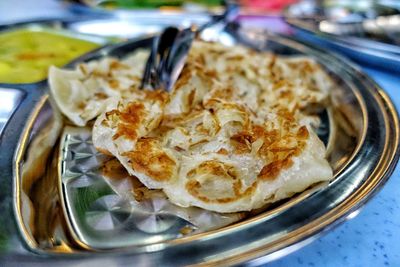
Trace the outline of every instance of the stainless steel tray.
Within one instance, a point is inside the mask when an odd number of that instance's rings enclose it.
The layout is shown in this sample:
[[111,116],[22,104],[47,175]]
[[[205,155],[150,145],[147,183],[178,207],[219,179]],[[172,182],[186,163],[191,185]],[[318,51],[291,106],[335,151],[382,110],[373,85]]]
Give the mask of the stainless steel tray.
[[[384,183],[390,175],[398,159],[399,141],[399,127],[397,113],[389,98],[377,85],[350,63],[323,50],[305,45],[293,39],[281,36],[267,36],[248,29],[244,31],[238,28],[217,35],[220,41],[231,43],[238,42],[260,49],[267,49],[283,55],[305,54],[315,58],[323,65],[337,83],[337,87],[333,94],[333,112],[341,121],[330,159],[335,172],[335,178],[329,185],[318,190],[312,190],[274,206],[263,212],[226,227],[186,236],[160,237],[160,233],[153,233],[153,241],[99,249],[90,241],[83,239],[71,225],[71,219],[77,219],[75,215],[67,210],[62,212],[66,205],[64,192],[58,190],[60,159],[60,135],[64,127],[62,116],[53,107],[49,98],[46,82],[35,84],[30,88],[18,86],[27,96],[5,129],[0,142],[1,157],[0,161],[1,177],[6,188],[0,194],[6,210],[15,221],[5,216],[1,217],[3,229],[0,233],[5,236],[3,259],[16,264],[28,262],[42,266],[48,264],[67,265],[79,260],[81,264],[101,264],[123,265],[135,263],[139,265],[153,265],[221,264],[225,265],[250,261],[259,264],[291,252],[327,231],[357,211]],[[106,47],[79,59],[71,65],[106,55],[121,57],[137,48],[149,46],[152,39],[142,39]],[[124,204],[120,205],[117,198],[109,197],[108,204],[96,207],[110,207],[110,203],[119,208],[129,208]],[[96,206],[96,201],[104,195],[99,195],[85,203]],[[127,221],[123,214],[116,221]],[[83,152],[89,159],[91,154],[84,150]],[[111,224],[102,224],[104,230]]]
[[0,87],[0,94],[3,98],[0,98],[0,137],[5,126],[16,109],[21,102],[24,96],[24,94],[22,91],[5,87]]

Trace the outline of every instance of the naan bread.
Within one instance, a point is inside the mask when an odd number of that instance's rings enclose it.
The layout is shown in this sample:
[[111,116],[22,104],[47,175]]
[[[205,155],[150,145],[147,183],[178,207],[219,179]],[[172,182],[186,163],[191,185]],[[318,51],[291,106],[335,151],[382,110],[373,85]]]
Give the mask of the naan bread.
[[318,64],[311,59],[302,57],[285,58],[266,53],[257,53],[242,47],[225,47],[221,45],[196,41],[193,45],[186,65],[171,94],[161,91],[141,91],[132,86],[129,96],[120,98],[117,102],[107,105],[104,112],[97,118],[93,128],[93,144],[102,152],[114,155],[132,175],[136,176],[149,189],[162,189],[172,203],[185,207],[194,206],[223,213],[252,210],[302,191],[314,183],[332,179],[332,170],[325,158],[325,148],[310,126],[316,120],[310,114],[326,102],[333,83]]

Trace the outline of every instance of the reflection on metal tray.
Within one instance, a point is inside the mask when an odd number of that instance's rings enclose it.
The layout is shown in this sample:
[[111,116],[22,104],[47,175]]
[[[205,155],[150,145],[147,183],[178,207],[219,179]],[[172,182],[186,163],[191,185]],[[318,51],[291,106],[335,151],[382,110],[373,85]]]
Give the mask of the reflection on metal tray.
[[[151,197],[136,200],[133,196],[133,190],[138,189],[139,181],[128,175],[122,166],[115,160],[97,151],[94,147],[91,140],[91,128],[66,127],[61,138],[60,176],[62,200],[69,226],[73,229],[72,233],[79,242],[92,249],[107,249],[128,246],[152,244],[181,237],[186,234],[199,232],[199,228],[203,231],[225,226],[244,217],[239,213],[223,215],[197,208],[183,208],[173,205],[161,192],[155,191]],[[107,174],[103,169],[108,168]]]
[[[337,137],[332,143],[330,161],[335,172],[335,179],[327,186],[278,204],[265,211],[234,224],[222,228],[167,240],[163,237],[156,243],[107,248],[115,253],[102,252],[101,262],[122,265],[134,262],[146,265],[184,265],[200,263],[233,264],[260,258],[265,262],[290,252],[326,231],[361,207],[384,183],[391,173],[398,159],[399,139],[398,117],[392,103],[381,89],[367,77],[341,58],[336,57],[325,51],[310,47],[290,38],[260,34],[248,29],[244,31],[237,27],[231,34],[221,33],[219,41],[242,42],[258,49],[270,50],[283,55],[305,54],[315,58],[331,75],[337,84],[332,97],[333,108],[332,114],[338,121]],[[10,139],[0,139],[0,150],[5,151],[0,162],[0,177],[5,184],[13,184],[13,190],[2,190],[2,198],[8,206],[13,205],[16,227],[21,237],[21,242],[33,252],[48,256],[39,257],[14,245],[17,235],[13,229],[4,232],[9,249],[7,255],[15,261],[34,261],[42,265],[67,265],[79,260],[81,264],[96,264],[99,255],[96,247],[89,247],[87,242],[73,229],[62,211],[62,206],[70,207],[74,193],[99,185],[95,198],[106,198],[97,202],[92,198],[82,201],[82,207],[66,213],[71,219],[80,219],[78,212],[91,212],[89,218],[105,218],[99,220],[83,219],[90,229],[107,229],[122,222],[130,223],[133,218],[127,217],[125,211],[129,209],[120,195],[116,196],[110,186],[104,190],[105,183],[93,181],[93,173],[88,169],[71,169],[92,166],[94,158],[99,159],[86,145],[88,136],[72,136],[68,131],[60,141],[60,136],[64,128],[63,119],[48,97],[46,85],[42,83],[29,93],[30,101],[25,101],[5,130]],[[151,45],[151,39],[144,39],[111,46],[81,58],[77,63],[108,55],[122,57],[136,48]],[[80,174],[66,183],[73,191],[60,193],[58,175],[69,170]],[[63,158],[77,163],[69,168],[60,162]],[[67,151],[74,146],[77,153],[72,156]],[[72,199],[60,198],[63,194]],[[8,167],[12,161],[13,171]],[[18,144],[12,143],[19,138]],[[59,151],[60,144],[63,151]]]
[[337,3],[325,6],[319,6],[317,2],[302,1],[287,9],[285,13],[285,20],[292,26],[293,26],[298,37],[321,46],[326,46],[337,50],[363,63],[393,71],[400,72],[400,48],[398,45],[400,42],[398,29],[400,29],[400,10],[393,7],[386,6],[379,2],[363,1],[364,4],[358,2],[347,2],[347,5]]
[[0,87],[0,137],[6,124],[18,106],[21,102],[25,94],[22,91],[14,89]]

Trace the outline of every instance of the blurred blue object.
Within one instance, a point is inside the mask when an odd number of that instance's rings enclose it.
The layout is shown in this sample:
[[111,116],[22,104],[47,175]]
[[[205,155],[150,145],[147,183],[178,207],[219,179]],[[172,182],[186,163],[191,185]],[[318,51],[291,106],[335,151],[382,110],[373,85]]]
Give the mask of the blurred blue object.
[[300,39],[307,42],[339,52],[347,56],[360,63],[383,70],[400,73],[400,56],[394,53],[386,52],[375,49],[371,49],[342,41],[327,37],[296,27],[294,30],[294,34]]
[[347,56],[362,64],[392,72],[400,73],[400,46],[398,45],[400,41],[399,31],[400,27],[400,4],[398,0],[395,6],[393,1],[363,1],[370,5],[368,9],[361,11],[355,6],[356,1],[350,2],[351,6],[328,6],[320,4],[318,1],[303,1],[293,5],[285,11],[284,18],[289,25],[293,27],[293,32],[298,38],[316,45],[334,50]]

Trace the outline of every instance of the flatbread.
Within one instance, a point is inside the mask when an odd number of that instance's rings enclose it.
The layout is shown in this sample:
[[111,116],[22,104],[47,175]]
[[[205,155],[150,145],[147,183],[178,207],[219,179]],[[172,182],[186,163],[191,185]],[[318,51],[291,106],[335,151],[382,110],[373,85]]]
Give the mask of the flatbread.
[[121,61],[115,58],[104,58],[100,60],[80,64],[73,70],[65,70],[52,66],[49,70],[49,85],[51,94],[62,113],[74,124],[78,126],[85,126],[87,122],[95,118],[105,111],[115,106],[120,99],[133,96],[132,88],[137,88],[140,83],[146,59],[148,55],[148,51],[139,49],[132,55]]
[[315,122],[312,112],[326,103],[333,84],[328,76],[313,59],[301,57],[282,58],[268,53],[257,53],[242,47],[227,47],[217,44],[195,41],[184,69],[171,94],[161,91],[141,91],[132,87],[130,95],[109,106],[97,119],[93,128],[93,144],[102,152],[114,155],[132,175],[136,176],[149,189],[162,189],[172,203],[184,207],[194,206],[223,213],[253,210],[302,191],[316,182],[327,181],[332,178],[332,170],[325,158],[325,147],[313,131],[310,123]]

